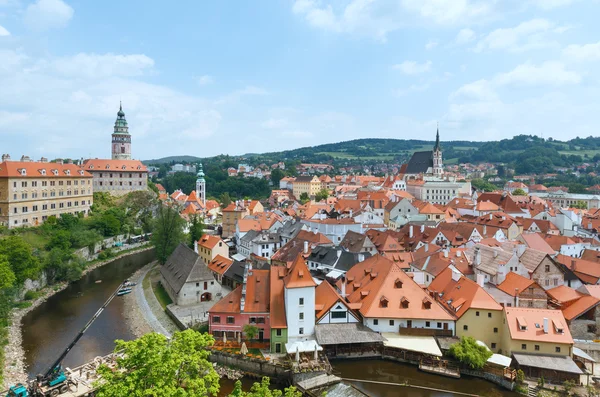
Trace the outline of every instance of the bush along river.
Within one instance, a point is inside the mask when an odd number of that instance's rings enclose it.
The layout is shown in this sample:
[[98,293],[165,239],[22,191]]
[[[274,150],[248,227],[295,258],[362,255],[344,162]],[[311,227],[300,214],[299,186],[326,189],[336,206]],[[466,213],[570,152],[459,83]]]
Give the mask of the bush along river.
[[[25,353],[25,363],[30,377],[46,371],[51,364],[61,353],[121,282],[155,259],[154,251],[148,250],[118,258],[89,272],[80,279],[49,298],[22,318],[22,342]],[[402,396],[420,397],[461,396],[460,392],[482,396],[507,397],[516,395],[483,380],[465,377],[457,380],[420,372],[416,367],[406,364],[380,360],[352,360],[350,361],[333,361],[334,372],[344,378],[397,383],[407,382],[412,385],[418,385],[443,390],[443,392],[414,388],[356,382],[352,385],[367,395],[375,397]],[[63,364],[72,368],[109,353],[114,349],[114,339],[132,340],[136,337],[127,323],[125,299],[116,297],[66,357]],[[226,396],[233,389],[234,381],[222,379],[220,396]],[[247,391],[255,380],[243,378],[243,388]]]

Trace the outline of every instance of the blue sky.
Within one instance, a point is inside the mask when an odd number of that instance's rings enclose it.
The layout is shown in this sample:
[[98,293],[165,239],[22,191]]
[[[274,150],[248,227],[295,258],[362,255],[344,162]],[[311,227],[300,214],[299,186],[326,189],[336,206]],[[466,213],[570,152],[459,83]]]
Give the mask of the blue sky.
[[300,0],[211,2],[179,1],[0,0],[0,151],[16,157],[108,157],[110,149],[110,136],[120,99],[123,103],[132,135],[134,157],[143,159],[180,154],[203,156],[265,152],[368,137],[433,139],[439,121],[442,140],[483,140],[500,139],[523,133],[563,139],[598,134],[600,71],[600,0]]

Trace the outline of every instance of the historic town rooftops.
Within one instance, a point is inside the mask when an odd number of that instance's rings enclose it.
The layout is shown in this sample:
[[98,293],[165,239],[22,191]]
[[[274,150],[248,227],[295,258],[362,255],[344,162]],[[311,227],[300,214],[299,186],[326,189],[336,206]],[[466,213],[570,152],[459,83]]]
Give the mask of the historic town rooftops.
[[[565,319],[563,313],[558,310],[552,310],[528,308],[505,307],[505,313],[511,339],[538,342],[573,344],[573,340]],[[544,328],[544,319],[547,319],[548,326],[546,331]]]
[[40,178],[44,177],[53,178],[66,178],[70,177],[77,178],[91,178],[91,174],[83,170],[78,166],[74,164],[67,164],[43,162],[21,161],[5,161],[0,164],[0,177],[31,178]]
[[204,234],[198,241],[198,246],[201,247],[206,248],[210,250],[214,249],[217,245],[223,245],[224,243],[222,239],[218,236],[206,234]]
[[514,297],[518,295],[535,284],[535,281],[524,277],[514,272],[509,272],[506,276],[505,280],[497,286],[498,289],[504,292],[509,295]]
[[510,213],[522,213],[522,210],[514,199],[508,194],[504,192],[498,193],[493,192],[491,193],[483,193],[477,198],[478,202],[484,202],[488,201],[493,203],[499,207],[505,212]]
[[600,267],[597,262],[588,261],[583,259],[573,258],[569,256],[561,255],[557,255],[555,259],[560,263],[564,265],[572,271],[579,278],[586,283],[591,284],[597,284],[600,278]]
[[556,253],[554,249],[547,243],[541,234],[537,233],[524,233],[519,236],[519,239],[523,241],[527,247],[534,249],[538,251],[546,253],[550,255],[554,255]]
[[[352,303],[361,303],[360,312],[364,317],[381,318],[436,319],[441,320],[453,320],[452,316],[448,313],[432,298],[406,273],[397,265],[379,255],[376,255],[356,265],[346,273],[345,286],[348,301]],[[343,281],[339,280],[338,286],[342,285]]]
[[284,267],[279,266],[275,267],[272,267],[270,273],[270,322],[271,328],[281,329],[287,327],[285,307],[284,284],[284,279],[287,269]]
[[546,291],[548,295],[562,306],[566,303],[574,301],[580,298],[583,294],[565,285],[563,285],[548,290]]
[[433,167],[433,151],[420,151],[418,152],[414,152],[411,157],[404,170],[403,170],[405,174],[425,174],[429,169]]
[[475,282],[459,274],[453,274],[454,270],[451,268],[447,268],[435,278],[429,286],[428,290],[436,294],[439,300],[442,304],[459,318],[470,308],[502,311],[502,307],[481,287]]
[[326,280],[318,285],[315,291],[315,307],[316,317],[317,321],[321,319],[335,304],[339,302],[343,305],[347,307],[349,311],[352,311],[348,306],[346,302],[330,284]]
[[298,255],[296,259],[289,270],[287,274],[284,278],[284,284],[286,289],[299,288],[312,287],[317,286],[311,275],[304,259],[301,255]]
[[535,271],[544,259],[548,257],[551,261],[552,260],[550,256],[545,252],[544,252],[529,248],[525,248],[521,255],[519,255],[519,260],[527,269],[530,273]]
[[468,249],[466,252],[473,267],[493,276],[497,274],[499,266],[507,263],[511,259],[514,254],[511,251],[510,253],[498,248],[489,247],[482,244],[477,244],[473,247]]
[[546,235],[544,238],[547,244],[551,246],[556,252],[560,252],[562,245],[571,245],[576,244],[576,243],[573,238],[567,236],[553,235]]
[[96,159],[89,159],[83,161],[83,167],[86,171],[95,172],[110,171],[117,172],[115,171],[130,172],[148,172],[147,167],[139,160]]
[[576,319],[583,314],[600,304],[600,299],[590,295],[584,295],[578,299],[574,302],[562,310],[564,316],[567,321],[571,321]]
[[210,280],[214,280],[213,274],[204,262],[192,249],[181,243],[169,257],[164,265],[160,267],[161,274],[174,292],[178,294],[186,282],[196,282]]
[[340,243],[340,246],[347,250],[348,252],[352,252],[356,253],[361,252],[364,246],[367,239],[368,239],[367,235],[349,230],[344,237]]
[[209,269],[216,273],[221,275],[225,274],[225,273],[233,263],[233,260],[229,258],[225,257],[221,255],[217,255],[212,261],[210,261],[208,265],[207,265]]

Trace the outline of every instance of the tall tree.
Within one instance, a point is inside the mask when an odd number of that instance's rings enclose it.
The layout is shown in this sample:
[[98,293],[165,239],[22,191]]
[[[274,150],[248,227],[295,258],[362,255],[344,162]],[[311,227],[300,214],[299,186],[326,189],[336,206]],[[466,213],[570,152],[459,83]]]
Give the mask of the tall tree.
[[164,264],[169,256],[180,242],[184,241],[183,228],[185,222],[174,208],[167,206],[161,206],[159,208],[157,216],[154,223],[153,232],[151,240],[155,248],[156,252],[157,258],[161,264]]
[[0,240],[0,255],[6,256],[18,284],[22,284],[28,278],[32,279],[38,276],[41,269],[39,261],[37,257],[33,255],[32,247],[28,244],[19,236],[10,236]]
[[220,197],[222,208],[225,208],[230,205],[232,201],[230,196],[228,192],[224,192]]
[[280,180],[284,177],[285,177],[285,173],[279,168],[276,168],[272,170],[271,175],[271,180],[276,189],[277,188],[278,188]]
[[200,240],[204,233],[204,224],[201,218],[196,214],[192,214],[190,218],[189,234],[190,240],[190,247],[193,248],[196,241]]
[[121,340],[116,341],[115,351],[123,351],[124,357],[117,359],[117,365],[115,370],[102,365],[98,371],[103,379],[96,394],[99,397],[143,396],[164,397],[176,396],[180,397],[189,396],[209,396],[216,395],[219,390],[219,377],[212,365],[208,360],[210,352],[204,348],[213,344],[214,340],[211,335],[199,333],[193,330],[189,330],[175,333],[170,341],[162,334],[153,333],[147,334],[136,340],[126,342]]

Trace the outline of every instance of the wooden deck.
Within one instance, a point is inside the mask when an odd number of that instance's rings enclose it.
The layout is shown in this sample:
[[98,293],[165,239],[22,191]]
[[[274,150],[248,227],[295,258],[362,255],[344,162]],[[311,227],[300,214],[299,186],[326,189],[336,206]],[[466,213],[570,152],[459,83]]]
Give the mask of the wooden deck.
[[419,370],[426,372],[458,379],[460,377],[460,373],[459,369],[452,366],[448,366],[446,361],[429,361],[425,362],[423,360],[419,362]]

